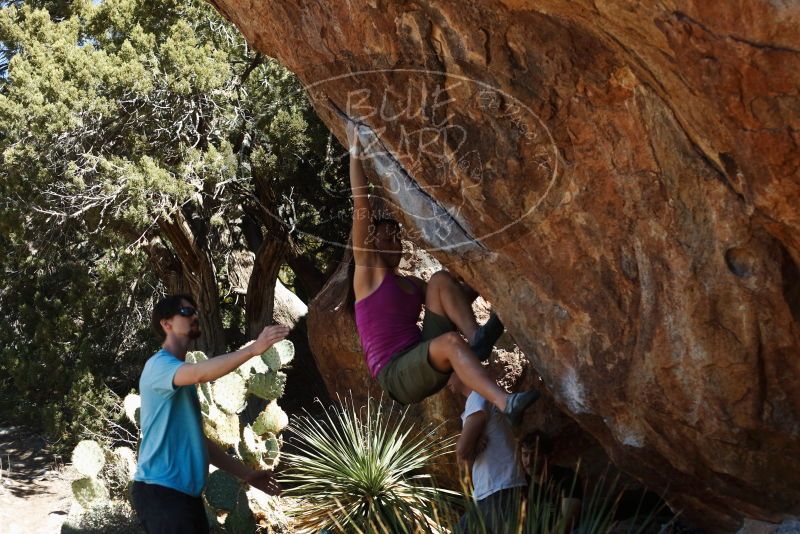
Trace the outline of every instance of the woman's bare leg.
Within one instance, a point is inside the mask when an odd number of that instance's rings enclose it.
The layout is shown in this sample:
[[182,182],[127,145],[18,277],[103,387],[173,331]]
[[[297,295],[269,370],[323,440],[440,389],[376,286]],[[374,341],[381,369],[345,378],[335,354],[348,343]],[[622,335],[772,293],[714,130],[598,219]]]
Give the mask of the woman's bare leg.
[[471,341],[478,327],[469,301],[460,284],[448,273],[444,271],[439,271],[432,276],[427,285],[426,294],[426,309],[448,318],[467,339]]
[[476,392],[503,411],[505,410],[508,394],[498,386],[489,376],[479,361],[477,356],[473,353],[465,341],[456,332],[450,332],[433,339],[429,347],[429,359],[432,366],[441,373],[454,372],[465,385]]

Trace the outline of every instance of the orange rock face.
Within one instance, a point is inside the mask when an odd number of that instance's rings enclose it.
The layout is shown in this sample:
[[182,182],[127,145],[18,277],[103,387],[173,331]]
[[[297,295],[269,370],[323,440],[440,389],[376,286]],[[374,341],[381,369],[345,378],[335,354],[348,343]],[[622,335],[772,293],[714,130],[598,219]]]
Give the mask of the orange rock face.
[[[800,4],[773,0],[635,2],[631,0],[542,0],[405,2],[377,1],[323,2],[212,0],[257,49],[280,60],[303,79],[321,117],[342,140],[345,115],[361,122],[360,137],[368,142],[372,179],[382,184],[420,243],[491,301],[561,409],[598,440],[617,466],[657,491],[666,491],[670,504],[697,523],[719,530],[734,529],[747,517],[774,522],[800,513],[800,149]],[[357,352],[352,330],[326,327],[326,333]],[[337,377],[335,384],[369,385]]]

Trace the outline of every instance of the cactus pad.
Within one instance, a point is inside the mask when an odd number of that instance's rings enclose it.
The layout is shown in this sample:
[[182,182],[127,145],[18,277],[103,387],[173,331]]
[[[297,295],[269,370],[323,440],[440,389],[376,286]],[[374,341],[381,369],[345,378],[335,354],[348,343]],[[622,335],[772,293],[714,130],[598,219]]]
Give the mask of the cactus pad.
[[251,427],[255,433],[261,436],[269,434],[279,434],[288,424],[288,416],[275,401],[272,401],[259,415]]
[[198,397],[200,405],[201,413],[202,413],[204,417],[208,415],[210,411],[210,406],[212,405],[203,395],[199,395]]
[[203,420],[203,432],[206,437],[213,442],[221,446],[221,447],[225,447],[222,440],[218,434],[216,427],[207,419],[205,417]]
[[214,400],[219,408],[230,414],[235,414],[239,412],[244,408],[246,388],[244,379],[237,373],[230,373],[221,377],[213,382],[212,391]]
[[265,365],[269,368],[269,370],[274,372],[279,370],[281,366],[281,361],[280,356],[273,346],[261,355],[261,359]]
[[203,413],[203,427],[205,435],[211,440],[224,448],[237,446],[240,440],[239,431],[239,421],[238,416],[226,413],[221,410],[214,404],[208,404],[204,407],[201,402],[201,410]]
[[96,442],[92,440],[82,440],[74,449],[72,455],[72,461],[73,465],[80,473],[86,477],[95,477],[102,469],[105,463],[105,455],[100,445]]
[[204,403],[207,404],[213,403],[212,385],[206,382],[197,384],[198,398],[201,404],[201,408]]
[[267,364],[263,361],[261,357],[252,357],[243,363],[237,370],[239,372],[244,376],[247,377],[251,374],[256,373],[261,373],[268,372],[269,368]]
[[130,447],[121,446],[114,449],[111,454],[111,461],[119,466],[121,471],[125,473],[129,479],[132,479],[135,473],[137,467],[136,454]]
[[134,393],[130,393],[123,399],[123,407],[126,417],[132,422],[138,426],[140,425],[139,414],[140,413],[141,399],[139,395]]
[[221,420],[215,422],[216,433],[220,441],[220,444],[226,447],[236,447],[240,440],[240,426],[238,416],[226,414],[223,413]]
[[230,512],[235,508],[240,493],[243,493],[243,489],[239,481],[232,475],[222,470],[217,470],[209,475],[205,492],[205,496],[210,506],[216,509]]
[[265,454],[267,450],[263,439],[253,431],[252,427],[249,425],[242,430],[242,446],[240,450],[242,457],[252,464],[256,462],[253,461],[259,460],[263,454]]
[[274,464],[276,463],[280,453],[280,443],[277,437],[273,434],[267,436],[264,440],[266,451],[265,455],[267,460],[268,460]]
[[216,423],[220,421],[224,418],[226,414],[217,407],[217,405],[212,403],[207,405],[207,412],[204,418],[208,420],[210,424],[216,426]]
[[[211,390],[211,384],[205,382],[197,384],[199,398],[201,402],[201,407],[203,402],[209,403],[213,402],[213,398]],[[187,363],[194,364],[208,360],[208,357],[201,351],[191,351],[186,354],[185,360]]]
[[256,532],[256,526],[254,514],[250,508],[247,496],[243,493],[234,509],[225,519],[224,526],[226,532],[237,533]]
[[96,478],[92,476],[79,479],[72,482],[72,488],[73,494],[76,500],[83,508],[88,509],[94,504],[108,500],[109,494],[105,485]]
[[280,498],[252,488],[247,493],[249,503],[257,522],[268,525],[275,532],[288,532],[292,530],[289,527],[290,520],[286,513],[286,509],[282,503]]
[[265,373],[253,374],[248,382],[248,392],[261,398],[267,400],[273,400],[282,396],[284,392],[286,383],[286,375],[281,372],[271,372]]
[[106,452],[106,460],[105,465],[98,478],[105,484],[111,500],[118,499],[124,499],[128,498],[131,486],[136,469],[136,456],[134,451],[127,447],[118,447],[114,449]]
[[272,371],[278,371],[282,366],[286,365],[292,361],[295,353],[294,344],[288,340],[283,340],[276,343],[261,355],[261,359],[267,364]]

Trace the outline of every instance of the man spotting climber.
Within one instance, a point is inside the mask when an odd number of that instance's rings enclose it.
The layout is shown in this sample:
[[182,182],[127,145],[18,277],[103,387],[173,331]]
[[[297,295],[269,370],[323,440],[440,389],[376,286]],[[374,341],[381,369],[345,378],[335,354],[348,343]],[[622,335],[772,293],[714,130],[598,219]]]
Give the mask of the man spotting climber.
[[[349,121],[347,130],[350,152],[350,179],[354,205],[352,235],[354,263],[351,267],[355,320],[369,369],[385,391],[400,404],[417,403],[442,389],[452,373],[502,411],[514,425],[518,424],[525,409],[539,397],[537,390],[508,394],[497,386],[479,363],[488,358],[494,343],[503,331],[503,326],[494,314],[480,329],[463,290],[453,277],[444,271],[436,272],[426,285],[420,278],[399,276],[396,271],[402,255],[399,224],[391,220],[372,221],[366,179],[361,162],[361,146],[353,123]],[[416,326],[423,304],[425,309],[422,331]]]
[[209,463],[268,493],[277,493],[279,488],[270,471],[253,471],[204,436],[199,401],[195,385],[214,380],[234,370],[251,358],[261,354],[288,334],[289,328],[281,325],[264,327],[258,338],[237,351],[194,364],[186,363],[185,358],[190,342],[200,336],[197,305],[189,295],[167,296],[157,303],[152,313],[152,326],[163,341],[162,349],[149,358],[144,367],[139,383],[141,400],[140,417],[142,437],[139,449],[138,467],[134,479],[132,501],[146,533],[207,533],[209,529],[201,496],[207,478]]
[[[456,451],[459,461],[465,464],[473,482],[473,496],[487,532],[492,533],[507,532],[521,516],[520,511],[526,480],[515,454],[515,440],[508,422],[482,397],[464,384],[454,373],[446,385],[453,393],[466,398],[465,410],[462,414],[462,430],[456,445]],[[462,533],[479,532],[480,528],[475,522],[477,518],[466,515],[460,525]]]

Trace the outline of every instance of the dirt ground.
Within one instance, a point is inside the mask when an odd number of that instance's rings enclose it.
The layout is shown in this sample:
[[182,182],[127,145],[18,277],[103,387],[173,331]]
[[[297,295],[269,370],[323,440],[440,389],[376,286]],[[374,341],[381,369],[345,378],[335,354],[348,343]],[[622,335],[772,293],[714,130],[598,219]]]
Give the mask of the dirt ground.
[[71,470],[63,466],[70,458],[61,458],[49,452],[43,439],[20,428],[0,425],[0,534],[41,534],[59,533],[72,505],[70,481],[75,478]]

